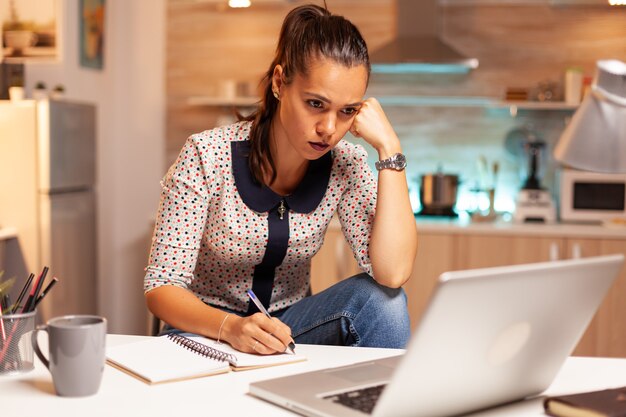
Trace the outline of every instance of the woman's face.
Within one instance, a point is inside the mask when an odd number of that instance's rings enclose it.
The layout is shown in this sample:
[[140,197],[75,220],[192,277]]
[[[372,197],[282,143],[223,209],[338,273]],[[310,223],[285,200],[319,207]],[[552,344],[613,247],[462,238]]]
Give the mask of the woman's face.
[[274,72],[273,83],[274,91],[279,91],[280,102],[277,116],[275,120],[275,137],[281,147],[284,141],[305,160],[315,160],[331,150],[343,137],[349,129],[359,108],[367,86],[367,68],[363,65],[349,68],[332,60],[320,58],[312,61],[307,75],[296,74],[290,84],[282,83],[282,68],[278,65]]

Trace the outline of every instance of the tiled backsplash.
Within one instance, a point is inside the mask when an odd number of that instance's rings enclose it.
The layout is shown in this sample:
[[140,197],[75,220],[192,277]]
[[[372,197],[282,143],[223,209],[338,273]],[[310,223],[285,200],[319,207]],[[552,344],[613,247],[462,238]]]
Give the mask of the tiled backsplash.
[[[512,117],[507,108],[492,109],[477,107],[402,107],[386,106],[385,110],[402,142],[403,150],[408,160],[407,173],[414,211],[419,211],[419,184],[421,174],[435,172],[439,169],[446,173],[455,174],[460,177],[457,211],[473,209],[478,195],[470,190],[476,188],[490,186],[492,165],[498,162],[499,168],[496,183],[495,209],[499,211],[514,211],[515,198],[528,173],[529,158],[523,147],[524,134],[514,134],[513,129],[525,127],[532,131],[547,144],[540,157],[541,184],[554,195],[558,194],[555,171],[558,167],[552,156],[552,151],[568,118],[572,116],[573,111],[547,110],[520,110],[516,117]],[[373,170],[377,153],[362,140],[349,138],[364,145],[368,150],[370,164]],[[478,162],[482,155],[487,162],[489,173],[486,178],[481,176]],[[487,201],[483,195],[478,202],[483,208]],[[506,146],[508,135],[509,143],[517,146]],[[516,150],[516,154],[507,149]]]

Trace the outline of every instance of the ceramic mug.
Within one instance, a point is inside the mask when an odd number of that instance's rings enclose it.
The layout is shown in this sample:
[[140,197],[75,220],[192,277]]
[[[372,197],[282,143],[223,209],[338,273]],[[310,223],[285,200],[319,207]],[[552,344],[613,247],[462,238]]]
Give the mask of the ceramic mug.
[[[44,325],[38,326],[32,335],[32,343],[35,353],[49,370],[51,374],[57,395],[61,396],[76,397],[92,395],[98,392],[105,364],[105,346],[107,327],[106,319],[102,317],[89,315],[70,315],[53,318]],[[37,340],[37,336],[40,330],[48,332],[48,341],[49,359],[42,354]]]

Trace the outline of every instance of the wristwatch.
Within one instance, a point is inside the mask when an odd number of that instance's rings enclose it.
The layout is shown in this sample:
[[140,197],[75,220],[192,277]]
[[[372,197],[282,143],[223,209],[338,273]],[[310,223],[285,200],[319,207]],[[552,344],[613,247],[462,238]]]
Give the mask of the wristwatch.
[[397,171],[401,171],[405,169],[406,165],[406,157],[400,153],[396,153],[390,157],[376,162],[375,166],[378,171],[385,169],[393,169]]

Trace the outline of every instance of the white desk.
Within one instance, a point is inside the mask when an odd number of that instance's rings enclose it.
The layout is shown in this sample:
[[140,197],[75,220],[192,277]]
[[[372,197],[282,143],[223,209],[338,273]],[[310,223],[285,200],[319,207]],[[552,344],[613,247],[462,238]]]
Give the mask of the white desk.
[[[253,381],[395,355],[401,352],[397,350],[299,345],[297,350],[309,358],[305,362],[249,371],[231,373],[186,381],[150,386],[107,365],[99,392],[95,396],[79,398],[62,398],[55,395],[50,375],[42,364],[37,360],[35,370],[20,376],[0,376],[0,407],[4,416],[44,416],[48,417],[89,416],[165,416],[169,417],[189,415],[208,416],[253,416],[257,417],[274,416],[294,416],[294,414],[248,395],[248,384]],[[616,386],[626,386],[626,359],[569,358],[547,394],[562,394]],[[541,400],[535,399],[479,413],[474,416],[494,417],[543,416]],[[140,336],[108,335],[107,342],[110,346],[140,340]],[[42,343],[46,336],[41,336]]]

